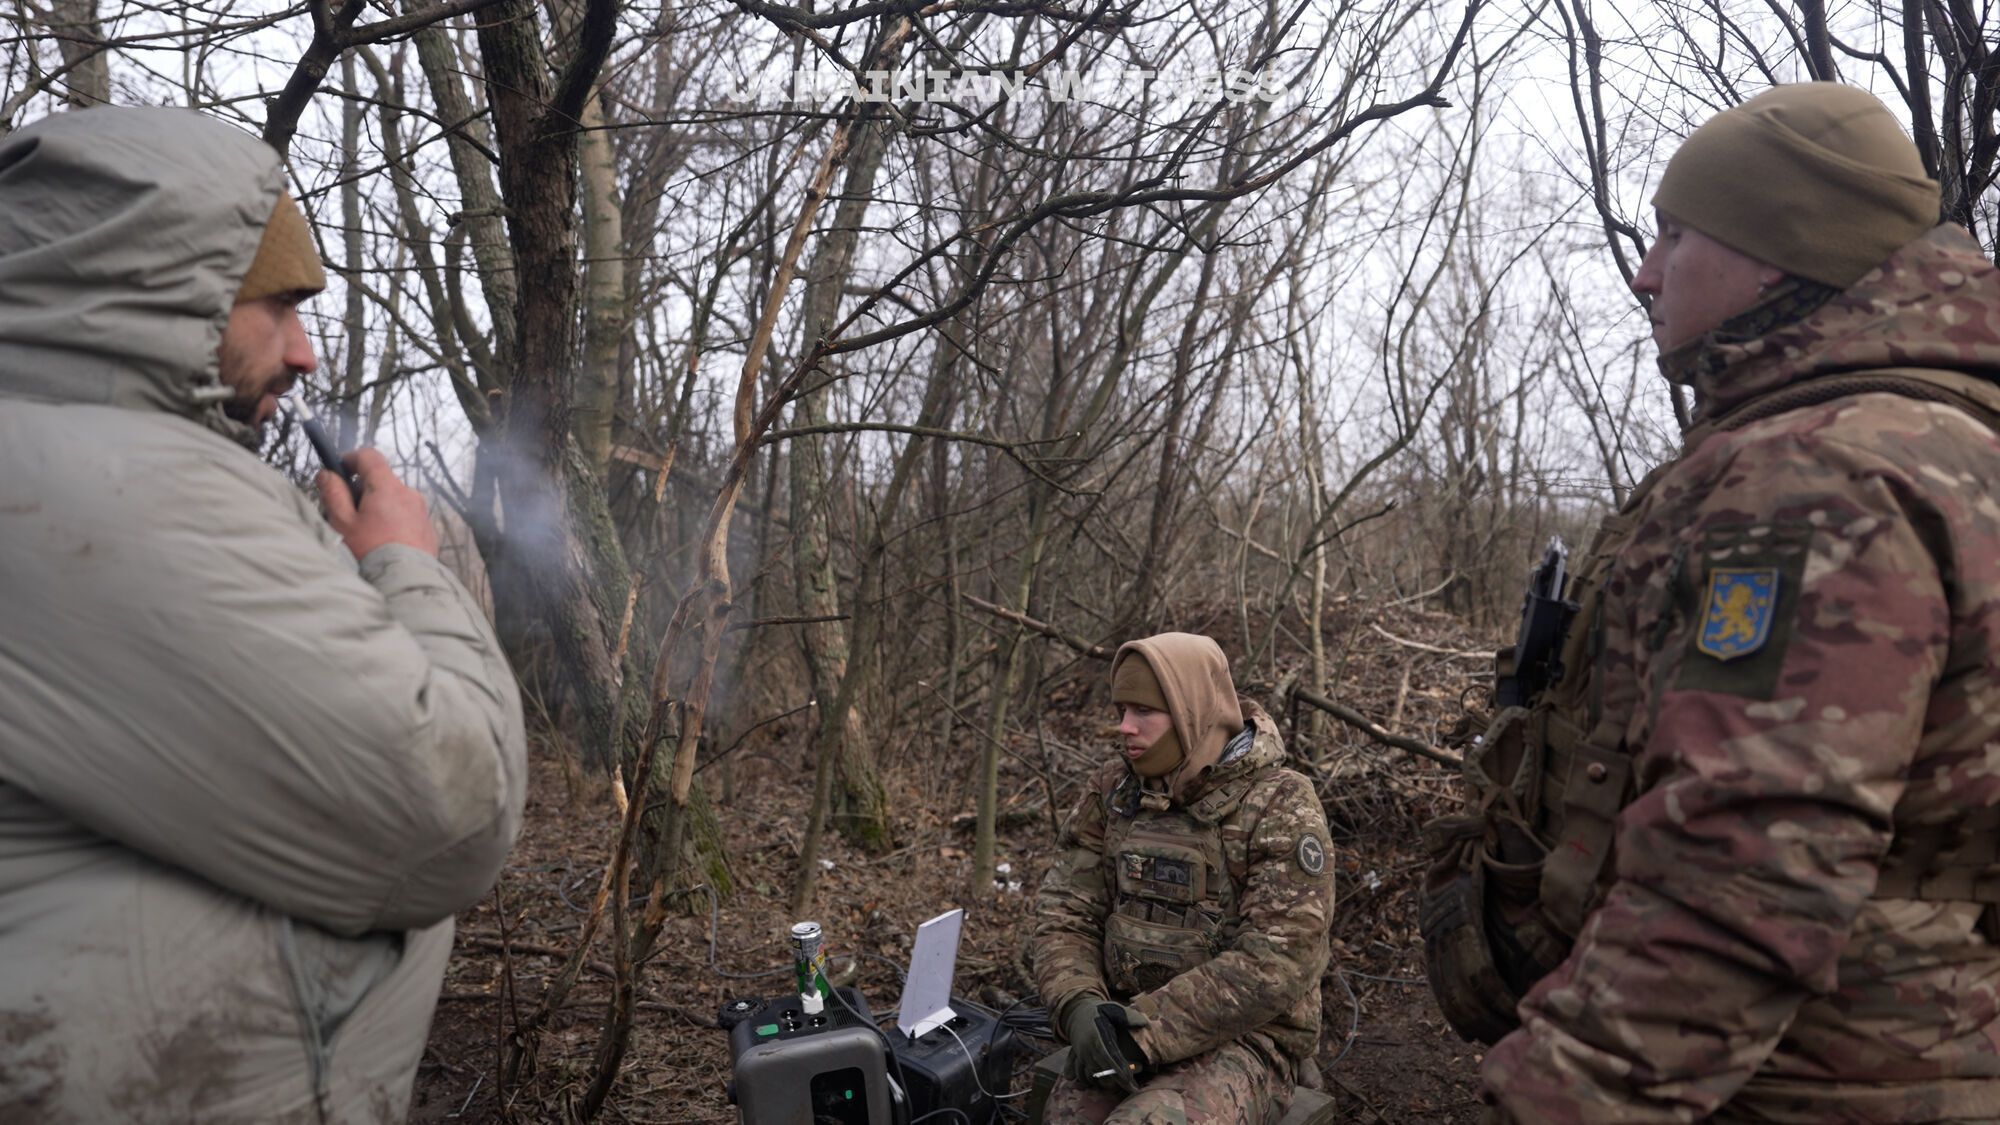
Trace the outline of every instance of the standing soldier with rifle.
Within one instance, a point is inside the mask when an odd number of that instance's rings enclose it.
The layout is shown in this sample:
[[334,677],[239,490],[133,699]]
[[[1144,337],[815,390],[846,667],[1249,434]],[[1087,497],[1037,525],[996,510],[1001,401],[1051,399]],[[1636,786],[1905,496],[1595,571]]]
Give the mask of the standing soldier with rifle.
[[[1935,227],[1939,192],[1896,122],[1873,96],[1834,83],[1778,87],[1715,117],[1686,140],[1656,192],[1660,234],[1637,275],[1668,378],[1693,389],[1698,407],[1681,457],[1651,474],[1601,530],[1568,588],[1540,592],[1576,606],[1544,687],[1526,683],[1467,759],[1470,811],[1427,827],[1426,964],[1441,1006],[1462,1034],[1488,1042],[1481,1095],[1492,1121],[1934,1121],[2000,1119],[2000,620],[2000,275],[1957,227]],[[1548,656],[1516,653],[1522,671]]]

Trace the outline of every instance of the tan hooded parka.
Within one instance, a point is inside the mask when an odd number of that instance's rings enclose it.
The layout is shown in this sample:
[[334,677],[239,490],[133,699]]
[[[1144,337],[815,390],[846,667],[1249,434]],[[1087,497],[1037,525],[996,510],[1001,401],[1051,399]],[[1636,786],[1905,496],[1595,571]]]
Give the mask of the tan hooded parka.
[[173,110],[95,109],[49,117],[0,139],[0,1121],[377,1122],[403,1119],[451,944],[452,916],[488,891],[518,831],[524,793],[524,737],[517,690],[487,622],[468,593],[436,559],[406,546],[382,546],[357,563],[302,493],[247,449],[255,435],[222,413],[216,354],[219,336],[284,180],[276,155],[255,137],[197,114]]

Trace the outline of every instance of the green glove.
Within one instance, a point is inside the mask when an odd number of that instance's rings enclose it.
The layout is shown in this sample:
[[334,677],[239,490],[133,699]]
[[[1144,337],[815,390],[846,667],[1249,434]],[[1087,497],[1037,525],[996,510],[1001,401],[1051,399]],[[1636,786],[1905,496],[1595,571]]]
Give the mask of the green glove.
[[1076,998],[1067,1005],[1062,1018],[1063,1033],[1071,1048],[1065,1075],[1078,1083],[1119,1087],[1129,1094],[1138,1091],[1138,1076],[1145,1070],[1146,1061],[1130,1031],[1149,1024],[1147,1017],[1135,1008],[1110,1002],[1091,993]]
[[1090,1075],[1095,1071],[1103,1070],[1107,1064],[1101,1061],[1093,1062],[1091,1055],[1099,1040],[1095,1023],[1096,1012],[1099,1005],[1107,1001],[1104,997],[1094,994],[1085,994],[1074,998],[1066,1004],[1059,1018],[1059,1024],[1064,1040],[1071,1045],[1064,1072],[1066,1077],[1081,1084],[1093,1084]]

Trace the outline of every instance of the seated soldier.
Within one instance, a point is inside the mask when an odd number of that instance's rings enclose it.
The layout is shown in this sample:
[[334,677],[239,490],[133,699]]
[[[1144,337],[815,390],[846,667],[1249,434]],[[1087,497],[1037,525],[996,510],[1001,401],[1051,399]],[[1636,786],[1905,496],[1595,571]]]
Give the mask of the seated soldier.
[[1283,767],[1284,748],[1274,722],[1257,703],[1237,697],[1223,651],[1205,635],[1169,633],[1123,644],[1113,660],[1113,698],[1121,716],[1123,754],[1100,770],[1061,830],[1058,856],[1041,886],[1032,954],[1036,982],[1056,1031],[1071,1047],[1068,1069],[1051,1091],[1044,1115],[1049,1122],[1271,1122],[1282,1116],[1302,1075],[1313,1080],[1320,1025],[1320,978],[1328,963],[1327,935],[1333,896],[1324,811],[1309,780]]

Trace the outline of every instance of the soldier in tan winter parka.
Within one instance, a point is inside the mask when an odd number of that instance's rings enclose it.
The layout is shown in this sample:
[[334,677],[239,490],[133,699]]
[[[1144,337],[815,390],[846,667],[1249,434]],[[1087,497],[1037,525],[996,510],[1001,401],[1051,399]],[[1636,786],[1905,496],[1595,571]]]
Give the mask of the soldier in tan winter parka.
[[236,126],[185,110],[101,107],[49,116],[0,138],[0,1122],[375,1125],[404,1121],[453,940],[454,917],[493,887],[519,830],[526,790],[525,735],[517,686],[478,602],[440,561],[425,501],[372,449],[349,455],[361,499],[331,472],[319,476],[322,511],[255,453],[284,393],[317,365],[297,304],[327,283],[306,220],[288,194],[277,153]]
[[1558,933],[1575,917],[1574,948],[1519,1004],[1520,1026],[1485,1056],[1482,1093],[1491,1120],[1553,1123],[1615,1121],[1937,1122],[2000,1118],[2000,693],[2000,274],[1957,227],[1936,227],[1938,195],[1914,148],[1878,100],[1850,87],[1818,83],[1776,88],[1710,120],[1672,158],[1655,198],[1661,233],[1632,284],[1649,302],[1664,373],[1696,393],[1696,422],[1678,459],[1651,474],[1599,538],[1602,580],[1583,602],[1570,651],[1591,653],[1549,694],[1570,713],[1544,759],[1554,822],[1537,910]]
[[1274,723],[1259,705],[1236,695],[1222,650],[1209,637],[1170,632],[1123,645],[1113,659],[1113,691],[1125,752],[1102,768],[1061,829],[1058,856],[1040,887],[1031,961],[1052,1025],[1071,1046],[1069,1073],[1051,1091],[1044,1119],[1144,1125],[1172,1122],[1258,1122],[1278,1119],[1301,1078],[1311,1083],[1320,1027],[1320,979],[1326,967],[1333,890],[1324,812],[1309,780],[1283,767],[1284,749]]

